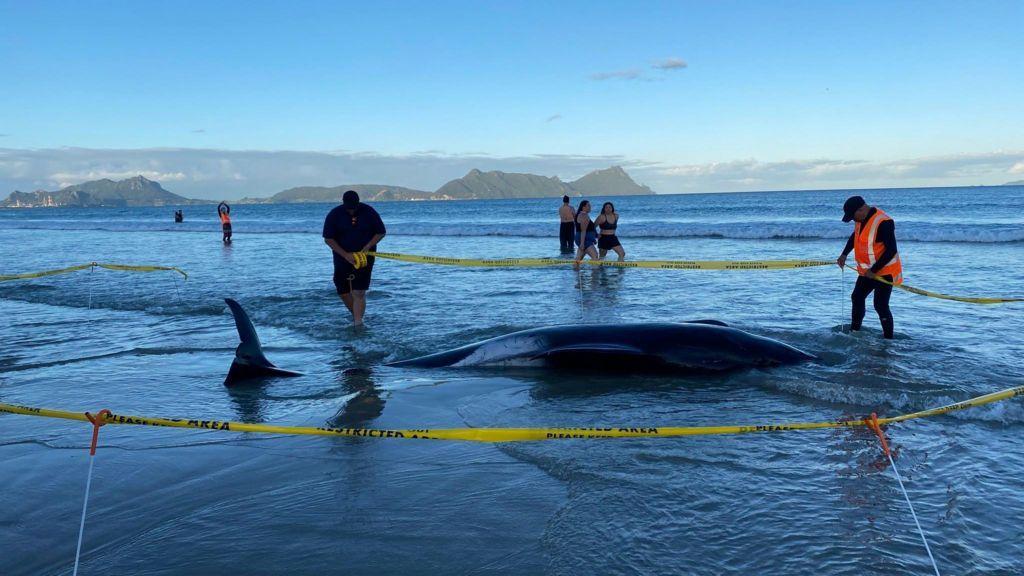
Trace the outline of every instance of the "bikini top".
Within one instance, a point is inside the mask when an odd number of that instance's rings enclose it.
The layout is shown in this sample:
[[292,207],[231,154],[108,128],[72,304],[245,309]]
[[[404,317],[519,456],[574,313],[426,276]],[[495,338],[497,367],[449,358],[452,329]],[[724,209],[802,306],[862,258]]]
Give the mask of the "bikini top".
[[615,230],[617,227],[617,221],[618,217],[616,216],[615,222],[608,221],[607,216],[604,222],[599,225],[602,230]]

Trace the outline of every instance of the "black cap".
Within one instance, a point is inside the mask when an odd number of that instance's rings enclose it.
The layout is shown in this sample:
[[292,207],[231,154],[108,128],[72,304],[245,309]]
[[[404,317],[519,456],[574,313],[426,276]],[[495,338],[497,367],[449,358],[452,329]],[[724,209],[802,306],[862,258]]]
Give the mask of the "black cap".
[[358,193],[352,190],[347,190],[343,195],[343,204],[345,208],[349,209],[353,209],[357,207],[360,203],[360,199]]
[[854,213],[860,208],[866,204],[865,200],[860,196],[852,196],[846,200],[843,207],[844,215],[842,219],[843,222],[850,222],[853,218]]

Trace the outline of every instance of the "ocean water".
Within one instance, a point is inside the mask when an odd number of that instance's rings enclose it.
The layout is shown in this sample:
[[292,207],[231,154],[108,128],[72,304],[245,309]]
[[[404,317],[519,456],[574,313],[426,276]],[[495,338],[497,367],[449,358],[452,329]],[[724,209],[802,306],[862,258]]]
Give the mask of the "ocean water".
[[[222,246],[214,207],[185,207],[185,224],[173,224],[173,208],[0,210],[0,273],[36,271],[92,261],[179,266],[190,276],[100,270],[0,284],[0,402],[85,411],[108,407],[120,413],[291,424],[415,428],[509,426],[641,426],[782,423],[912,411],[1024,384],[1024,305],[976,306],[896,292],[891,299],[898,338],[883,342],[871,306],[862,333],[844,333],[853,276],[830,267],[783,271],[706,271],[526,269],[467,269],[378,261],[365,329],[354,329],[331,284],[331,257],[318,234],[329,204],[233,206],[234,244]],[[82,556],[82,573],[192,574],[225,571],[248,574],[516,574],[929,573],[928,560],[904,500],[872,434],[860,429],[691,438],[484,444],[291,437],[110,426],[101,430]],[[1018,399],[888,428],[905,483],[943,574],[1024,574],[1024,403]],[[555,324],[685,320],[711,317],[814,353],[819,360],[798,366],[699,377],[489,368],[431,370],[382,367],[385,363],[527,328]],[[630,259],[833,259],[851,229],[838,220],[846,190],[612,198],[621,214],[620,237]],[[895,218],[907,284],[958,296],[1023,296],[1024,287],[1024,187],[867,190],[863,195]],[[0,574],[70,574],[88,463],[89,426],[76,422],[0,414]],[[557,257],[557,200],[377,203],[390,232],[381,250],[453,257]],[[237,298],[249,311],[271,360],[307,375],[234,390],[221,385],[238,340],[224,298]]]

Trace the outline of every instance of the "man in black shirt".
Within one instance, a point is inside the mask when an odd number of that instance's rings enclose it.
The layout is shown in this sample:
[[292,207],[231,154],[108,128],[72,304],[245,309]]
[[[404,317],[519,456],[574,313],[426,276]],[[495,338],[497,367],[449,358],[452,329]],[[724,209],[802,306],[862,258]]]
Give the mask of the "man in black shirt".
[[[893,287],[892,283],[898,284],[902,282],[902,267],[897,248],[894,222],[887,214],[875,207],[869,206],[861,196],[852,196],[844,204],[844,222],[855,221],[854,229],[836,263],[844,268],[849,253],[854,250],[859,274],[851,297],[852,305],[851,330],[860,330],[866,309],[865,303],[867,295],[874,291],[873,303],[883,329],[884,339],[894,338],[894,322],[889,303]],[[888,282],[879,282],[879,278]]]
[[366,306],[366,292],[370,286],[374,257],[367,257],[365,266],[357,269],[353,253],[375,250],[377,243],[386,235],[386,229],[378,213],[371,207],[360,202],[359,195],[350,189],[343,194],[343,204],[331,210],[325,220],[322,234],[326,244],[332,249],[334,266],[333,280],[339,295],[352,314],[354,325],[362,325]]

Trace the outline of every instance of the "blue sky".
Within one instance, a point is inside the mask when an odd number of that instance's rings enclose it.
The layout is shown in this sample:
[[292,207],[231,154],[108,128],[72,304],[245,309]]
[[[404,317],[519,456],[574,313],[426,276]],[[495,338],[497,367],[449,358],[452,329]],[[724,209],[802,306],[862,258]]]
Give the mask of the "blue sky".
[[995,184],[1024,177],[1024,2],[499,2],[0,2],[0,195],[14,188],[50,187],[92,177],[137,172],[162,178],[168,188],[201,196],[229,186],[237,195],[272,193],[289,185],[354,183],[350,178],[428,188],[462,175],[468,167],[527,170],[573,178],[590,169],[618,163],[660,192],[928,185]]

